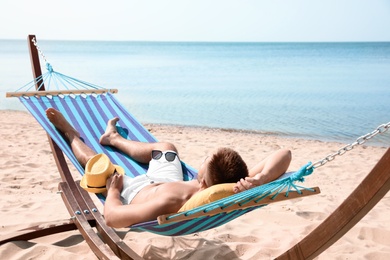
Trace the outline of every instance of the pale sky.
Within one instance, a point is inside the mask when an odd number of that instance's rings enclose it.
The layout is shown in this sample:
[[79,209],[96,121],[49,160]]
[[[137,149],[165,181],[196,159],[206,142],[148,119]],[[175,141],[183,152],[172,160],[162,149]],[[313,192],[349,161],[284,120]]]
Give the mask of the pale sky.
[[65,1],[45,0],[0,0],[0,39],[26,39],[28,34],[35,34],[40,39],[93,40],[156,41],[248,41],[252,42],[309,41],[390,41],[390,0],[266,0],[126,0],[115,0],[111,1],[93,0],[69,0]]

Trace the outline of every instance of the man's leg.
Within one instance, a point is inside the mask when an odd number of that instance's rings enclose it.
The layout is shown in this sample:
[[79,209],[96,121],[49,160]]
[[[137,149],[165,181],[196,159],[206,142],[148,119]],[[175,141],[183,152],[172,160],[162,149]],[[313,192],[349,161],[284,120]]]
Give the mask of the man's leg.
[[276,179],[286,172],[290,164],[291,160],[291,151],[286,149],[282,149],[275,152],[249,170],[249,177],[240,180],[235,187],[233,191],[237,192],[252,188],[263,184],[268,183]]
[[52,124],[60,131],[62,132],[67,139],[70,145],[72,150],[80,164],[84,167],[90,158],[97,154],[80,139],[80,134],[70,124],[64,117],[61,113],[53,108],[47,108],[46,113],[47,117]]
[[100,144],[112,146],[127,154],[135,160],[142,163],[149,163],[151,159],[151,154],[152,150],[171,150],[177,152],[176,147],[172,144],[167,142],[147,143],[129,140],[122,137],[117,131],[116,124],[119,120],[119,118],[114,118],[108,121],[107,126],[105,133],[101,136],[100,140]]

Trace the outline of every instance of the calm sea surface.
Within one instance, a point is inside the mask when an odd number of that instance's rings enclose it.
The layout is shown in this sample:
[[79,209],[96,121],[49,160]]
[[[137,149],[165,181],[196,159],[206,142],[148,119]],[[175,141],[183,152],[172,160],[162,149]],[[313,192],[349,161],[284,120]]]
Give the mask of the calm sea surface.
[[[314,139],[348,142],[354,141],[358,137],[373,130],[379,125],[390,121],[390,43],[175,43],[47,41],[41,40],[39,44],[55,71],[105,87],[119,89],[118,99],[142,122],[253,130]],[[5,92],[14,91],[32,80],[32,76],[26,40],[0,40],[0,109],[10,109],[25,110],[17,99],[5,99]],[[386,146],[390,144],[390,131],[383,136],[369,143]]]

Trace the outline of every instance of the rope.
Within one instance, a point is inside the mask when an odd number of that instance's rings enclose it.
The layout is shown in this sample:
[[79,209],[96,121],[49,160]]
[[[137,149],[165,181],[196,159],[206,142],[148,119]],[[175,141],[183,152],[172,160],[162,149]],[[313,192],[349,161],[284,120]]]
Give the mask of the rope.
[[49,82],[49,86],[52,79],[55,83],[57,91],[58,89],[59,91],[61,86],[68,90],[70,88],[64,83],[67,83],[72,86],[76,89],[80,89],[77,86],[81,87],[82,89],[86,89],[90,87],[94,89],[100,89],[102,88],[98,86],[84,81],[78,80],[76,79],[54,71],[52,66],[48,61],[46,57],[41,49],[37,43],[35,36],[32,40],[33,43],[41,57],[43,58],[46,64],[46,68],[48,72],[43,75],[44,79],[45,78],[42,82],[42,85],[47,79]]
[[[31,39],[38,52],[45,62],[46,66],[47,72],[38,77],[15,91],[15,92],[32,91],[35,87],[36,84],[39,84],[37,91],[41,90],[44,83],[47,91],[54,89],[60,91],[65,89],[66,90],[109,90],[98,85],[77,79],[63,74],[55,71],[52,66],[48,61],[45,55],[37,43],[35,37]],[[109,91],[116,94],[117,90],[115,89],[110,89]]]

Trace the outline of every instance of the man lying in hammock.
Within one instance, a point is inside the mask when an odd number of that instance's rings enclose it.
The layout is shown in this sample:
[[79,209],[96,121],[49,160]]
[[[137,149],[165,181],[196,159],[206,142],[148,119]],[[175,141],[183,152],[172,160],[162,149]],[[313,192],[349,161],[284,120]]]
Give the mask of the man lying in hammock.
[[[213,185],[221,183],[237,183],[234,188],[234,192],[238,192],[275,180],[287,170],[291,160],[291,154],[289,150],[282,149],[275,152],[248,171],[246,164],[238,153],[228,148],[220,148],[210,154],[201,165],[196,180],[183,181],[183,173],[177,150],[173,144],[165,142],[145,143],[125,139],[117,132],[116,125],[118,117],[108,121],[106,130],[99,140],[101,144],[115,147],[141,163],[149,163],[148,173],[132,178],[114,173],[107,181],[107,191],[104,209],[104,214],[107,225],[114,227],[127,227],[134,224],[156,219],[160,215],[177,212],[193,195]],[[85,167],[87,162],[97,154],[81,140],[79,132],[71,126],[61,113],[53,108],[48,108],[46,112],[47,117],[56,128],[64,134],[80,164]]]

